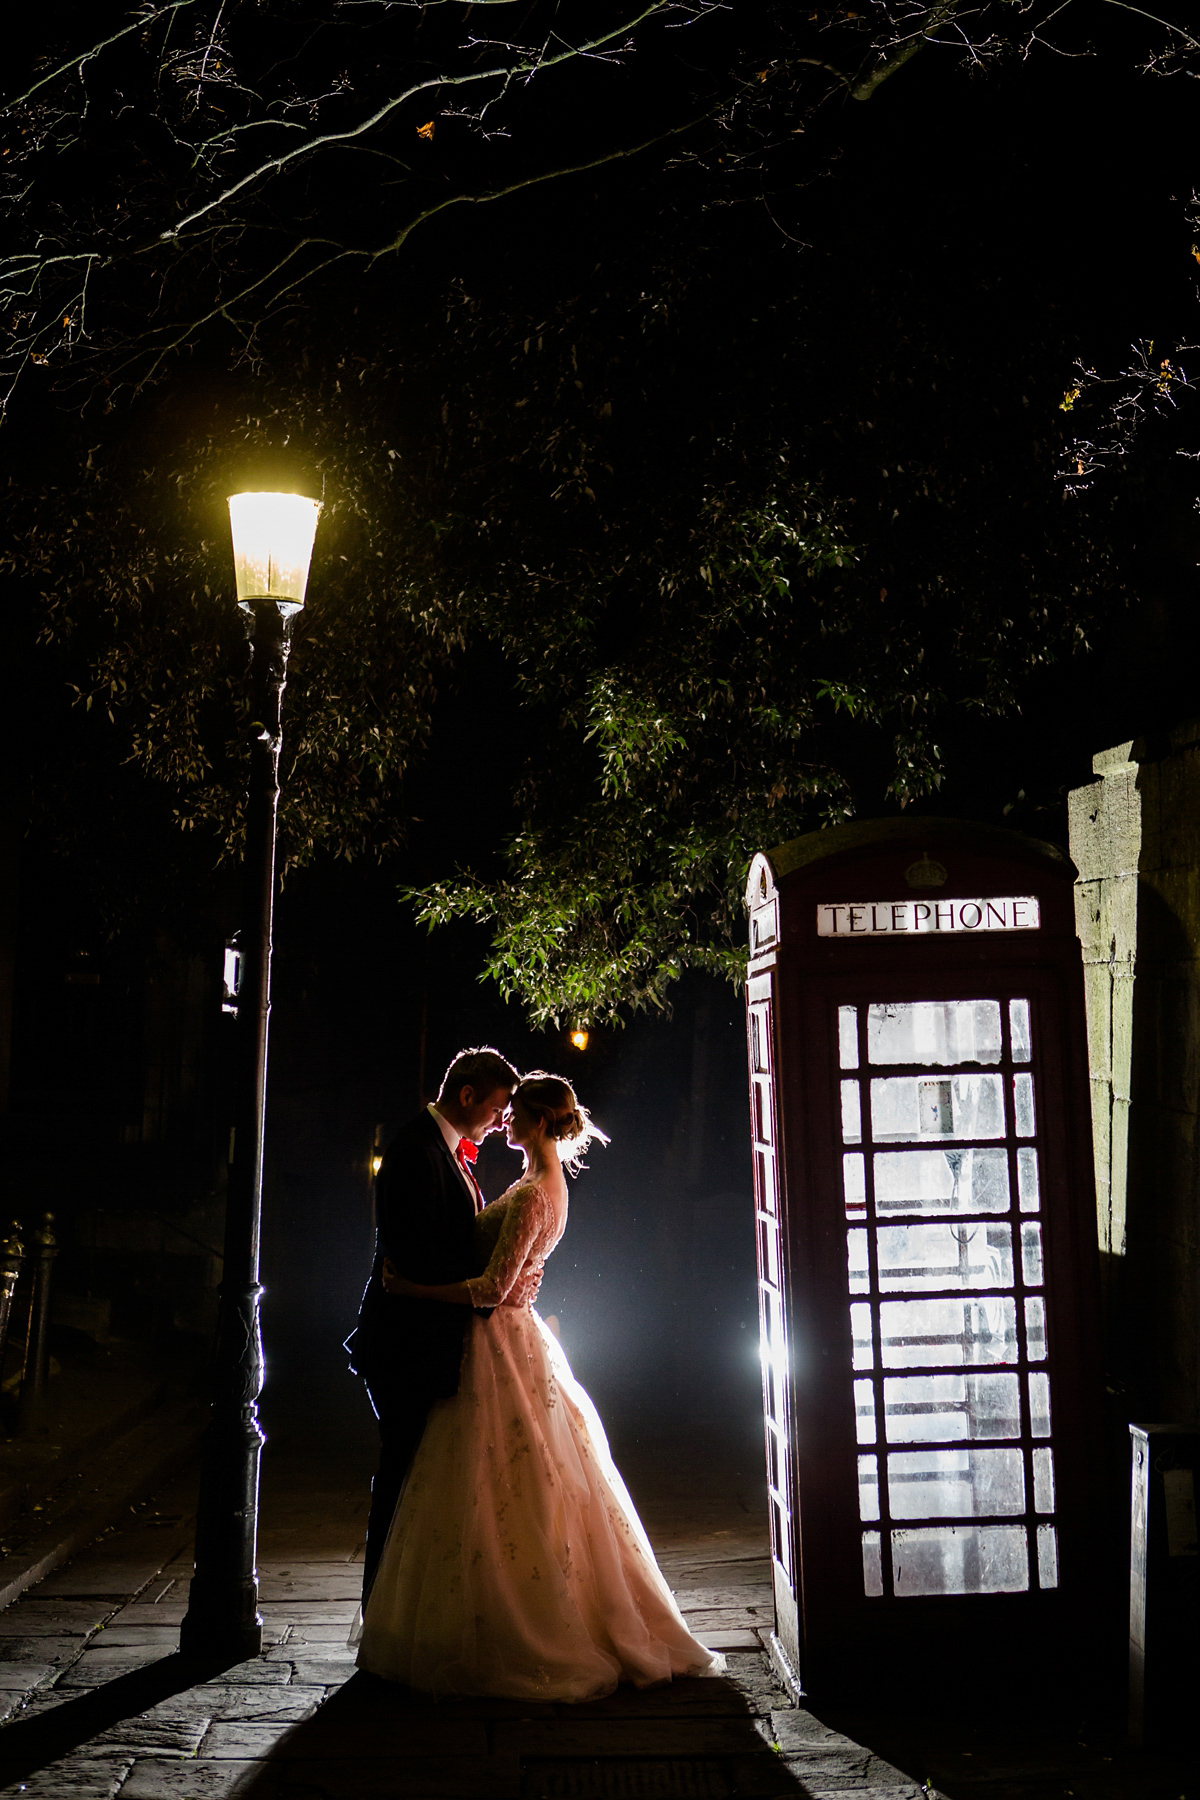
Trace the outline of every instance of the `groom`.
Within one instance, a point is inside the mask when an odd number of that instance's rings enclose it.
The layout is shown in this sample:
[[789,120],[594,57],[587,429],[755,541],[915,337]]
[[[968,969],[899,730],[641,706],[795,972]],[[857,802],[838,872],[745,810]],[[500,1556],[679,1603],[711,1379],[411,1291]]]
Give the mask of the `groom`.
[[362,1376],[380,1427],[381,1451],[368,1522],[364,1570],[364,1603],[382,1552],[403,1483],[418,1447],[432,1402],[457,1392],[469,1308],[387,1294],[380,1280],[385,1259],[405,1278],[429,1285],[457,1282],[479,1273],[474,1256],[474,1220],[484,1201],[471,1169],[479,1143],[500,1127],[519,1077],[497,1051],[487,1047],[461,1051],[447,1070],[437,1100],[400,1131],[387,1148],[376,1183],[376,1252],[355,1330],[345,1343],[352,1371]]

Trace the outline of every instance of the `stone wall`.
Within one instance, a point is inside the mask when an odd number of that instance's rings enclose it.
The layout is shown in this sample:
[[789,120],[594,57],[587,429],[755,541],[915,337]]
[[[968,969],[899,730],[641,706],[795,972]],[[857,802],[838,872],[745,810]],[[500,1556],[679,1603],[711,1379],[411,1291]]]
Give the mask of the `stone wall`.
[[1189,1422],[1200,1416],[1200,771],[1200,720],[1177,728],[1160,741],[1136,740],[1095,756],[1096,781],[1070,795],[1070,843],[1077,870],[1077,919],[1085,966],[1099,1239],[1105,1271],[1109,1370],[1129,1416]]

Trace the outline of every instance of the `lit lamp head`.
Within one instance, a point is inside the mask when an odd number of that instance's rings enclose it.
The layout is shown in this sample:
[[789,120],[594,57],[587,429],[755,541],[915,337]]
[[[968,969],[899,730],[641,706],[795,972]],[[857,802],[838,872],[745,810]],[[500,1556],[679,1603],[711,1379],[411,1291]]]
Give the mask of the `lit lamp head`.
[[291,493],[242,493],[229,497],[238,605],[248,613],[255,601],[272,600],[287,617],[302,609],[321,502]]
[[589,1040],[589,1034],[587,1030],[581,1028],[577,1028],[570,1031],[568,1039],[575,1050],[581,1052],[586,1051]]

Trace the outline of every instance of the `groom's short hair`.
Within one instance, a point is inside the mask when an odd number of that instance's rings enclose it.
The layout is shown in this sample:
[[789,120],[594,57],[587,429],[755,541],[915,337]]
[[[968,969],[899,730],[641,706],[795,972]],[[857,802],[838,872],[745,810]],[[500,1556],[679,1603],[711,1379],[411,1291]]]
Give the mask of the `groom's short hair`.
[[488,1046],[460,1050],[446,1070],[439,1092],[439,1099],[456,1099],[463,1088],[469,1085],[480,1099],[502,1087],[514,1089],[519,1079],[517,1072],[499,1052]]

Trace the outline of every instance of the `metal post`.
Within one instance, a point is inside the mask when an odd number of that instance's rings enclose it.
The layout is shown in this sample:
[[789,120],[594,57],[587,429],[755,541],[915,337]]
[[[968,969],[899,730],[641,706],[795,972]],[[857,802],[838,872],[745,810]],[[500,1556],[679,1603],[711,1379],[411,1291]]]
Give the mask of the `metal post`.
[[0,1248],[0,1368],[2,1368],[10,1330],[13,1298],[24,1256],[24,1247],[21,1239],[22,1227],[19,1221],[13,1220],[11,1226],[11,1234]]
[[33,1281],[24,1365],[18,1407],[17,1431],[19,1435],[32,1435],[45,1430],[49,1373],[48,1339],[52,1266],[59,1249],[53,1231],[54,1215],[46,1212],[42,1228],[34,1234],[30,1255],[34,1260]]
[[207,1658],[245,1658],[259,1653],[262,1638],[256,1559],[259,1470],[263,1442],[256,1405],[264,1380],[258,1285],[276,831],[282,705],[291,627],[274,601],[254,601],[250,631],[253,690],[251,761],[247,816],[244,918],[240,939],[242,966],[237,1008],[234,1124],[227,1192],[223,1274],[218,1321],[212,1411],[202,1444],[194,1576],[180,1642],[182,1653]]

